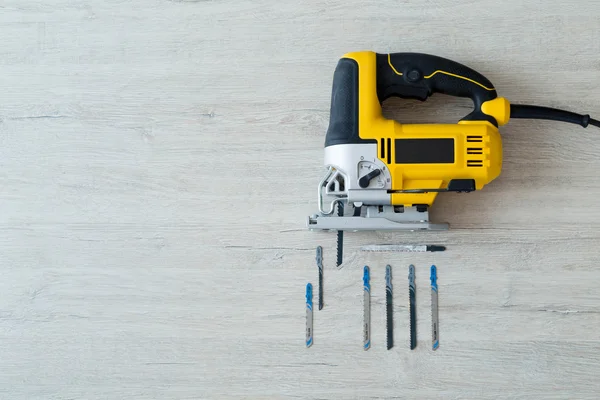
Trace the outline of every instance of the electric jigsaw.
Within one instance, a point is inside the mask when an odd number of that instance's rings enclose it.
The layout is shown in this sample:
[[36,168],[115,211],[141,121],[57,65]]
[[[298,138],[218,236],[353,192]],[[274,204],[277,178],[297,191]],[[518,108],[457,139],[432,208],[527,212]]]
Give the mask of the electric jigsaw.
[[[429,210],[439,192],[469,192],[481,189],[500,175],[502,167],[502,142],[498,127],[506,124],[510,118],[546,119],[600,127],[600,122],[585,115],[539,106],[510,104],[509,100],[498,96],[495,88],[487,78],[470,68],[457,62],[434,55],[418,53],[404,53],[382,54],[370,51],[347,53],[338,62],[333,78],[329,126],[326,133],[324,163],[327,170],[318,187],[318,213],[308,217],[307,226],[310,230],[338,230],[338,266],[341,262],[342,232],[368,230],[448,230],[449,224],[429,222]],[[383,117],[381,103],[391,97],[424,100],[436,93],[468,98],[473,101],[474,110],[454,124],[403,124]]]

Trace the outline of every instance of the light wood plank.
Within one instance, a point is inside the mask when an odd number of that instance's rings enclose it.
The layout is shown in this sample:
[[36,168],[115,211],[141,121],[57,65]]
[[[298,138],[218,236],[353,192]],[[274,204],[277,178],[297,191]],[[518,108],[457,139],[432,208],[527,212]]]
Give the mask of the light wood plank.
[[[530,2],[481,0],[300,2],[248,1],[84,0],[3,0],[0,9],[0,398],[17,399],[378,398],[491,398],[596,399],[600,390],[600,298],[598,280],[600,131],[555,123],[512,120],[503,130],[505,159],[502,176],[479,193],[439,195],[432,217],[452,224],[449,233],[346,233],[346,263],[342,270],[334,269],[335,235],[307,232],[304,219],[316,211],[315,187],[323,172],[323,141],[328,122],[332,73],[338,58],[349,50],[416,51],[441,55],[472,66],[489,78],[510,101],[559,107],[600,116],[600,4],[591,0]],[[454,122],[469,111],[469,102],[438,95],[425,102],[390,100],[383,105],[386,116],[408,123]],[[304,349],[304,286],[317,281],[314,251],[317,244],[325,247],[325,310],[315,312],[315,345]],[[439,254],[360,254],[360,245],[380,242],[445,244],[449,251]],[[441,349],[430,352],[429,265],[439,266]],[[384,267],[388,262],[394,267],[396,348],[385,350]],[[362,351],[362,265],[373,268],[372,350]],[[418,348],[408,350],[407,265],[417,265]]]

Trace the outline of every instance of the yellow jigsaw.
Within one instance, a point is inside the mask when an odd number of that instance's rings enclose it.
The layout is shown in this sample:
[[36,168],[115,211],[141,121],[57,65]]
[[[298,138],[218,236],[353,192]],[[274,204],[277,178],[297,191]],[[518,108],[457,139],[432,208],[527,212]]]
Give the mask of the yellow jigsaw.
[[[333,79],[329,127],[325,139],[325,165],[328,170],[318,186],[318,203],[319,213],[308,217],[307,226],[310,230],[356,231],[363,230],[448,230],[448,223],[433,223],[429,221],[428,211],[439,192],[469,192],[481,189],[500,175],[502,167],[502,142],[498,127],[507,123],[510,118],[546,119],[600,127],[600,122],[585,115],[539,106],[510,104],[508,100],[498,96],[493,84],[481,74],[460,63],[434,55],[415,53],[380,54],[372,51],[347,53],[338,62]],[[392,96],[411,99],[425,100],[435,93],[470,98],[474,105],[473,111],[455,124],[403,124],[383,117],[381,103]]]

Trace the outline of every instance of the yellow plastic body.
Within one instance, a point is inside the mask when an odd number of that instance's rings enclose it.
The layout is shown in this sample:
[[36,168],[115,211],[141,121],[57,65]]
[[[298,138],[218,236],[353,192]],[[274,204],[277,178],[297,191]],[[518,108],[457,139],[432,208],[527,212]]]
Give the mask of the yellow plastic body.
[[[363,139],[375,139],[381,147],[381,139],[390,139],[393,144],[395,139],[426,139],[449,138],[454,139],[454,163],[410,164],[395,164],[395,146],[391,146],[391,163],[387,163],[387,157],[381,157],[380,147],[377,153],[379,158],[389,169],[391,176],[391,191],[398,191],[416,189],[445,189],[452,179],[474,179],[477,191],[500,175],[502,164],[502,148],[501,139],[498,129],[487,121],[463,121],[456,124],[403,124],[384,118],[377,94],[376,85],[376,57],[375,52],[350,52],[343,57],[353,59],[358,63],[359,83],[359,136]],[[433,205],[437,192],[426,193],[392,193],[392,205],[411,206],[417,204]],[[501,97],[483,104],[491,103],[483,112],[498,118],[500,124],[508,122],[508,103]]]
[[482,112],[495,118],[499,126],[505,125],[509,121],[510,117],[510,104],[505,98],[500,97],[483,103],[481,107]]

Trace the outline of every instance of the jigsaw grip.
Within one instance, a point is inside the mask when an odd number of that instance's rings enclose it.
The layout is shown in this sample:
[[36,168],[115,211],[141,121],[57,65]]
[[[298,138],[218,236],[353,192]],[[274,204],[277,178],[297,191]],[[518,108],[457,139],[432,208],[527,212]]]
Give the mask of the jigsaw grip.
[[497,122],[493,117],[482,112],[481,107],[484,102],[495,99],[497,95],[495,88],[487,78],[472,69],[454,61],[433,55],[418,53],[394,53],[390,54],[377,54],[377,95],[380,102],[392,97],[415,99],[423,101],[435,93],[440,93],[453,96],[470,98],[474,104],[474,111],[462,119],[463,121],[484,120],[497,126]]
[[359,64],[356,60],[349,58],[343,58],[338,61],[333,77],[330,111],[330,120],[325,139],[325,147],[334,145],[345,144],[353,144],[371,142],[376,141],[362,139],[359,134]]

